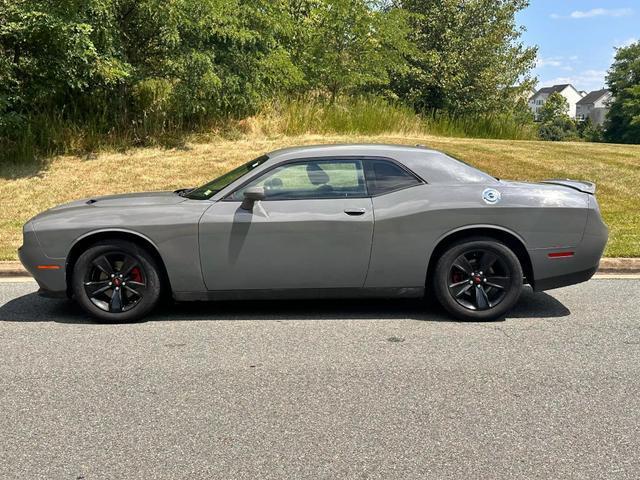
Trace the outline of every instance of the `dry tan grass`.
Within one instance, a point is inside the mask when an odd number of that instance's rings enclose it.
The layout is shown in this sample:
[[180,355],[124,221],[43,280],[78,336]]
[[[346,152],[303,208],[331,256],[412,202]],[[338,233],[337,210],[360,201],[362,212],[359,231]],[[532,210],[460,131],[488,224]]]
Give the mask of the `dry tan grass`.
[[70,156],[53,159],[45,168],[38,170],[3,168],[0,172],[0,259],[13,260],[21,240],[21,226],[30,217],[52,206],[78,198],[115,193],[150,190],[165,190],[198,185],[262,153],[285,146],[320,143],[369,143],[424,144],[448,152],[501,178],[531,180],[562,177],[595,181],[598,185],[598,198],[605,218],[611,229],[610,241],[606,252],[608,256],[640,256],[640,147],[603,144],[486,140],[435,137],[410,137],[390,134],[374,137],[342,136],[311,136],[268,138],[247,137],[236,141],[219,139],[200,144],[188,144],[185,149],[167,150],[154,148],[132,150],[127,153],[103,153],[91,158]]

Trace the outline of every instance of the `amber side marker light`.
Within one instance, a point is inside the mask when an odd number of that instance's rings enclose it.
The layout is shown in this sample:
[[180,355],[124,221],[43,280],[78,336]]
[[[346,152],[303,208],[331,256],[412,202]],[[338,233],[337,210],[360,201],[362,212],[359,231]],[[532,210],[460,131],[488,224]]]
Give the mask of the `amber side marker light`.
[[549,253],[548,256],[550,258],[563,258],[570,257],[574,256],[574,252],[570,251],[566,251],[568,252],[557,252]]
[[38,264],[37,269],[46,270],[56,270],[61,268],[60,266],[56,265],[39,265]]

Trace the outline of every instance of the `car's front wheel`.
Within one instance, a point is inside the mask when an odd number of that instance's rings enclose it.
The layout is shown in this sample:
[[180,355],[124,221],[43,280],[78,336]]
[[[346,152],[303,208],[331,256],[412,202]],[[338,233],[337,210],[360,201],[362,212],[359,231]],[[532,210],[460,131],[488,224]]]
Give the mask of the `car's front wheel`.
[[101,321],[106,322],[129,322],[139,320],[151,311],[159,302],[161,291],[161,282],[157,263],[147,251],[132,242],[117,240],[96,243],[81,254],[74,265],[72,279],[72,288],[74,297],[84,310]]
[[520,295],[523,283],[523,271],[517,256],[504,244],[492,239],[477,238],[463,241],[453,245],[439,258],[434,275],[434,291],[439,302],[449,313],[461,320],[484,321],[500,318],[514,306]]

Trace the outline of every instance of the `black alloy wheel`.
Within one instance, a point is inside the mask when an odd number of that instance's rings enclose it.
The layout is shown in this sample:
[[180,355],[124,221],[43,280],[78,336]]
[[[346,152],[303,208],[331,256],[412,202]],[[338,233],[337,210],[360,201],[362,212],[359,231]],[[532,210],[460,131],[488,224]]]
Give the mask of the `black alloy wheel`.
[[491,320],[501,317],[515,305],[521,293],[523,282],[523,271],[517,256],[504,244],[494,239],[476,238],[463,241],[453,245],[442,255],[437,264],[434,276],[434,290],[437,298],[444,308],[455,317],[464,320]]
[[85,291],[91,302],[105,312],[116,313],[125,312],[135,307],[144,297],[147,285],[144,271],[139,261],[124,252],[115,251],[103,254],[93,260],[84,280]]
[[126,322],[138,320],[151,311],[157,304],[160,298],[161,288],[159,269],[155,260],[145,249],[131,242],[120,240],[98,242],[80,255],[73,268],[72,287],[75,298],[84,310],[101,321],[110,322]]
[[450,281],[448,285],[449,292],[458,304],[470,310],[486,310],[494,307],[504,300],[511,282],[510,272],[504,259],[486,249],[464,251],[452,264],[449,274]]

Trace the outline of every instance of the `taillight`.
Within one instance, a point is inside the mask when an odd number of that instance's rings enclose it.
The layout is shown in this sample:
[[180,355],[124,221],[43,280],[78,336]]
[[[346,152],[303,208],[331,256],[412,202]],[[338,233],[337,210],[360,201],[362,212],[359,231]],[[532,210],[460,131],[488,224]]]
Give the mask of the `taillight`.
[[571,251],[564,251],[562,252],[553,252],[548,254],[549,259],[550,258],[563,258],[575,256],[574,255],[575,252]]

